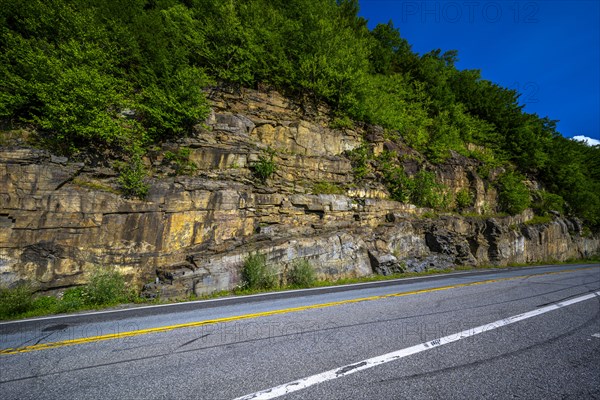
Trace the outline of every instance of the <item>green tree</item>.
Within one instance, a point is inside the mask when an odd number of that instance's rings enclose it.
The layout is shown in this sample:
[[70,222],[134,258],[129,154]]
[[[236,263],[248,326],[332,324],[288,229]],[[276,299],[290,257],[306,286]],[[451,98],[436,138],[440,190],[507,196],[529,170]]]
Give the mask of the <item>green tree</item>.
[[524,178],[523,176],[513,171],[510,171],[505,173],[498,178],[497,183],[499,194],[499,205],[502,211],[506,212],[512,215],[518,214],[522,212],[530,206],[531,200],[529,190],[523,182]]
[[386,24],[379,24],[370,32],[373,39],[370,58],[372,71],[377,74],[391,75],[393,73],[401,73],[402,69],[400,63],[401,57],[412,54],[410,46],[406,40],[401,38],[399,30],[395,28],[391,20]]

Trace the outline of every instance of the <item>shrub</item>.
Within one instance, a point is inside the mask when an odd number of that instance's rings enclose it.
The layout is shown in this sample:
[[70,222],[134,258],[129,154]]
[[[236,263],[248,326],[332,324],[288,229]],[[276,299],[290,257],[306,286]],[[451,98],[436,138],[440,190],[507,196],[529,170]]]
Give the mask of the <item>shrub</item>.
[[127,302],[130,298],[123,276],[113,268],[96,268],[92,273],[89,283],[79,292],[73,292],[73,298],[78,294],[83,298],[83,302],[87,305],[94,306],[116,304],[122,302]]
[[531,202],[529,190],[523,182],[523,178],[520,174],[513,172],[506,172],[498,178],[497,184],[499,192],[499,205],[502,211],[506,212],[512,215],[519,214],[529,207]]
[[76,287],[70,288],[65,291],[58,306],[58,312],[66,312],[75,311],[84,308],[86,304],[85,300],[86,298],[86,286],[78,286]]
[[300,288],[304,288],[313,286],[316,280],[315,272],[314,269],[307,259],[300,259],[293,262],[292,267],[288,270],[287,277],[287,284],[290,286]]
[[75,311],[91,307],[106,306],[127,302],[133,300],[132,292],[127,289],[123,276],[113,268],[97,268],[93,272],[87,285],[73,287],[66,290],[61,298],[46,296],[40,296],[34,297],[32,287],[28,284],[22,284],[14,288],[0,288],[0,319],[6,319],[18,317],[25,317]]
[[28,317],[40,315],[51,314],[62,311],[60,308],[61,301],[55,297],[47,296],[41,296],[35,297],[32,289],[30,285],[26,283],[13,288],[0,288],[0,319],[6,319],[20,317]]
[[148,195],[149,186],[143,181],[146,176],[146,171],[143,165],[140,155],[135,154],[129,164],[121,164],[119,169],[120,174],[118,180],[121,189],[124,195],[131,197],[136,197],[142,199]]
[[354,123],[353,122],[348,116],[343,116],[345,117],[337,117],[333,119],[330,124],[330,128],[335,129],[350,129],[354,127]]
[[561,213],[563,212],[564,200],[561,196],[547,192],[543,190],[535,191],[532,196],[533,198],[533,202],[532,206],[536,214],[543,216],[547,215],[551,211],[555,211]]
[[456,203],[457,207],[459,210],[463,210],[472,206],[473,204],[474,198],[473,194],[469,189],[465,188],[464,188],[457,192],[456,197]]
[[190,160],[190,156],[191,152],[189,148],[183,147],[178,149],[176,153],[169,151],[165,152],[164,158],[168,161],[174,162],[175,172],[178,175],[188,175],[192,174],[197,170],[197,166],[194,162]]
[[209,106],[201,89],[211,82],[202,70],[191,66],[182,65],[176,67],[160,78],[153,77],[148,79],[138,97],[138,107],[141,113],[148,134],[155,140],[159,140],[165,137],[173,137],[182,136],[190,132],[194,124],[205,119],[209,113]]
[[24,283],[12,288],[0,288],[0,318],[6,319],[7,318],[11,318],[24,313],[32,309],[33,308],[32,289],[28,284]]
[[445,187],[437,182],[434,173],[422,170],[414,176],[414,188],[411,195],[411,199],[414,204],[423,207],[427,207],[435,209],[440,209],[447,208],[448,204],[448,198],[445,191]]
[[244,262],[241,272],[242,288],[252,290],[271,289],[278,286],[278,276],[272,269],[267,266],[266,261],[266,257],[261,254],[255,253],[248,256]]
[[370,171],[369,161],[371,157],[371,153],[368,144],[364,143],[362,145],[352,150],[347,153],[349,159],[350,159],[352,167],[355,180],[360,181],[365,178]]
[[50,314],[55,313],[58,311],[60,300],[55,297],[49,296],[41,296],[33,298],[32,303],[32,309],[36,315],[45,314]]
[[402,166],[398,164],[397,158],[392,152],[385,151],[377,157],[377,168],[381,175],[383,182],[388,190],[392,199],[405,203],[410,202],[421,207],[427,207],[437,209],[443,209],[448,207],[449,200],[446,187],[438,183],[433,172],[421,171],[411,178],[405,172]]
[[266,155],[264,154],[260,155],[258,161],[253,164],[251,168],[254,174],[263,184],[276,172],[277,168],[275,163],[273,159],[274,157],[274,151],[269,149]]
[[408,177],[401,166],[395,166],[383,171],[384,175],[384,182],[390,194],[392,199],[405,203],[410,202],[412,197],[415,186],[414,185],[414,180]]
[[376,158],[377,164],[377,169],[381,175],[382,180],[389,192],[392,199],[402,202],[409,202],[413,189],[414,189],[413,180],[407,176],[402,166],[398,164],[398,159],[395,153],[385,150]]

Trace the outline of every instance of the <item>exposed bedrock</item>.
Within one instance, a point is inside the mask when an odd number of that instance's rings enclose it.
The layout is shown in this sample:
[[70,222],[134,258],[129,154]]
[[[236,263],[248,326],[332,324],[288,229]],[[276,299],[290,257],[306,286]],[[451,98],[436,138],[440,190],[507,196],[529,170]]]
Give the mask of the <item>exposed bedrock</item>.
[[[71,162],[34,148],[0,147],[0,283],[9,285],[29,279],[41,290],[54,290],[85,283],[90,271],[97,266],[115,266],[135,285],[168,297],[230,289],[240,284],[240,269],[246,256],[259,251],[282,274],[296,258],[307,258],[322,278],[352,277],[464,265],[504,264],[588,257],[600,249],[599,238],[583,235],[579,221],[556,216],[549,224],[527,225],[532,216],[529,212],[515,217],[491,218],[446,215],[434,218],[424,209],[390,200],[384,187],[374,182],[353,186],[352,166],[345,152],[359,146],[371,127],[340,130],[330,129],[325,118],[309,116],[296,105],[278,94],[247,91],[240,94],[213,93],[213,113],[192,137],[165,146],[190,148],[190,158],[198,167],[190,176],[174,176],[172,167],[158,151],[149,153],[145,163],[153,172],[146,200],[126,199],[116,192],[116,174],[110,167]],[[436,176],[454,193],[467,187],[475,196],[474,212],[495,207],[495,191],[478,176],[475,167],[466,159],[456,156],[436,169]],[[265,186],[253,179],[251,167],[268,148],[273,150],[277,171]],[[314,185],[324,182],[341,187],[344,194],[312,194]],[[375,149],[381,139],[372,133],[371,143]]]

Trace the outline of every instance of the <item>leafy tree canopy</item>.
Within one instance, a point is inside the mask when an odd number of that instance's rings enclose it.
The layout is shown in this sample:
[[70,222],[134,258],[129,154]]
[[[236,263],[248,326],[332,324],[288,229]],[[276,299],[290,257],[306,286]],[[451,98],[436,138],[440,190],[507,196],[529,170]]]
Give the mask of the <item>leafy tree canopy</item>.
[[[527,202],[515,177],[539,179],[548,191],[565,199],[564,209],[584,218],[591,225],[600,225],[600,149],[569,140],[557,133],[555,121],[522,111],[518,93],[481,78],[479,70],[457,70],[458,52],[437,49],[419,56],[391,21],[369,30],[365,19],[358,16],[358,0],[0,0],[0,118],[5,126],[24,123],[35,127],[47,146],[66,154],[96,148],[122,149],[135,160],[149,144],[187,134],[208,112],[208,104],[202,89],[218,82],[250,87],[266,84],[308,100],[328,102],[337,118],[351,118],[382,125],[435,162],[443,162],[453,151],[519,170],[498,185],[518,193],[516,210]],[[483,152],[472,152],[470,148],[485,148]]]

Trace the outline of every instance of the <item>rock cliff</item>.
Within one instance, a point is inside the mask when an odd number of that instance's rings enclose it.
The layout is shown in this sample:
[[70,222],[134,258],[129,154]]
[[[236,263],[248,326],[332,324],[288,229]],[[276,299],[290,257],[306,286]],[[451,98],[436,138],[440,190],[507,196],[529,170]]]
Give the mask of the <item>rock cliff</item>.
[[[546,224],[530,225],[531,211],[515,217],[487,218],[477,214],[493,211],[496,206],[496,189],[478,175],[476,162],[457,155],[432,169],[451,194],[467,188],[474,196],[471,218],[453,214],[435,215],[429,210],[390,200],[386,188],[372,178],[356,184],[348,153],[366,141],[376,155],[386,149],[408,155],[403,168],[413,174],[421,167],[412,150],[387,141],[381,129],[365,125],[350,129],[333,129],[326,109],[299,104],[276,93],[245,90],[211,92],[212,112],[206,122],[197,126],[193,136],[150,151],[144,161],[151,172],[149,194],[145,200],[126,199],[117,192],[116,171],[104,162],[74,162],[34,148],[19,146],[0,147],[0,283],[8,284],[31,279],[40,290],[54,290],[85,283],[88,272],[96,266],[113,265],[144,291],[168,297],[193,293],[200,295],[237,286],[240,282],[239,271],[244,259],[253,252],[260,252],[282,272],[297,258],[307,258],[321,277],[335,278],[463,265],[506,264],[588,257],[598,252],[600,239],[583,235],[579,221],[558,216]],[[263,154],[271,154],[277,168],[275,174],[263,184],[253,176],[253,167]],[[186,148],[195,167],[186,175],[177,175],[177,165],[164,154]]]

